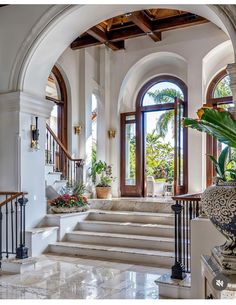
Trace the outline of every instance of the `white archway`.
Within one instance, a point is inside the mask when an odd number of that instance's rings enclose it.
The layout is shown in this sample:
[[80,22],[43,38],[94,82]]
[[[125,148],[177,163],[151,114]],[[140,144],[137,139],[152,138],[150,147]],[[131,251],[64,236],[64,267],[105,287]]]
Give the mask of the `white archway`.
[[137,95],[142,86],[152,78],[156,76],[166,74],[171,75],[177,77],[181,79],[186,83],[187,79],[187,61],[181,56],[175,53],[171,52],[157,52],[148,55],[144,57],[134,64],[129,70],[124,78],[120,89],[118,101],[118,113],[123,112],[135,111],[135,107]]
[[44,88],[47,76],[55,62],[73,40],[87,29],[105,19],[127,12],[156,7],[179,9],[191,12],[204,17],[211,21],[221,28],[230,36],[236,50],[236,45],[235,32],[233,32],[229,21],[223,19],[224,15],[219,13],[219,8],[215,9],[213,6],[201,5],[142,5],[103,5],[101,10],[101,5],[79,5],[55,6],[46,14],[42,20],[37,23],[31,32],[30,39],[23,44],[16,58],[14,66],[11,73],[8,90],[19,90],[39,96],[43,97]]

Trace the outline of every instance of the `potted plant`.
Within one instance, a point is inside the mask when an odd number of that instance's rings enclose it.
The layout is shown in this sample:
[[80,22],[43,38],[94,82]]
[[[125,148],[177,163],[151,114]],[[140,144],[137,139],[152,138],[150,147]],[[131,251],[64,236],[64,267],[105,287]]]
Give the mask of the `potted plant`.
[[217,174],[217,178],[215,182],[215,185],[211,186],[204,191],[201,201],[204,212],[208,215],[210,220],[215,226],[227,239],[226,243],[219,248],[222,255],[236,255],[236,226],[235,222],[236,216],[236,177],[235,160],[228,160],[229,146],[232,150],[236,148],[236,121],[231,114],[231,113],[221,108],[215,108],[203,107],[197,111],[198,117],[197,119],[184,118],[183,122],[184,126],[189,127],[208,134],[214,137],[219,141],[228,145],[221,153],[217,161],[211,155],[210,157],[215,167]]
[[88,206],[88,202],[87,197],[83,195],[85,190],[85,186],[81,183],[77,183],[72,188],[70,187],[66,188],[65,193],[55,199],[50,201],[50,205],[51,209],[54,213],[65,213],[82,212],[87,211],[89,207]]
[[111,198],[111,191],[112,181],[113,183],[114,179],[112,176],[112,167],[105,162],[106,161],[99,161],[95,163],[94,163],[91,169],[91,173],[92,179],[94,183],[96,186],[96,194],[97,198],[102,199],[106,199]]

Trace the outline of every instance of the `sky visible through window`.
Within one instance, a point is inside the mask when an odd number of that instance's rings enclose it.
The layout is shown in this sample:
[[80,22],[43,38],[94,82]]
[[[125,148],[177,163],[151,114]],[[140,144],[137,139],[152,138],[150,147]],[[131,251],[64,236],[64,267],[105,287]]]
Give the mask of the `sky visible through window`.
[[[148,94],[148,92],[151,92],[160,91],[164,89],[174,89],[178,91],[183,95],[181,89],[176,85],[172,83],[168,82],[161,82],[151,87],[145,95],[143,100],[143,104],[144,106],[149,105],[154,105],[156,104],[152,98]],[[157,122],[162,114],[163,114],[163,111],[157,111],[153,112],[150,112],[146,114],[146,133],[150,133],[155,129]],[[162,139],[163,143],[171,142],[169,143],[174,146],[173,129],[169,126],[167,135],[166,135],[165,139]]]

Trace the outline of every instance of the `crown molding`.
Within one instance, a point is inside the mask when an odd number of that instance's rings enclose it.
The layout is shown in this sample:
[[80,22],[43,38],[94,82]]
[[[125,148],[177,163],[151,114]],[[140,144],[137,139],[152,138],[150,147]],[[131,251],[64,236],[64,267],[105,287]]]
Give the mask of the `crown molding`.
[[18,91],[14,92],[12,92],[1,94],[0,95],[0,113],[2,114],[8,112],[15,112],[24,113],[32,115],[46,118],[50,117],[50,114],[54,105],[54,103],[45,99],[40,98],[24,92]]

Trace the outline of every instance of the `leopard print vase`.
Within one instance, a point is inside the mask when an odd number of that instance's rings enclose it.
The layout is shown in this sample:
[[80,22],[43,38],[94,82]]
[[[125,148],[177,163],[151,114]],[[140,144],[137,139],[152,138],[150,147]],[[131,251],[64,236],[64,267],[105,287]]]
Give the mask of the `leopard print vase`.
[[227,182],[219,181],[215,183],[217,184],[206,189],[203,194],[201,200],[203,209],[206,214],[217,229],[225,236],[227,240],[225,244],[220,247],[222,254],[232,255],[236,255],[236,181],[229,181]]

